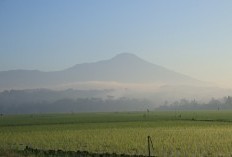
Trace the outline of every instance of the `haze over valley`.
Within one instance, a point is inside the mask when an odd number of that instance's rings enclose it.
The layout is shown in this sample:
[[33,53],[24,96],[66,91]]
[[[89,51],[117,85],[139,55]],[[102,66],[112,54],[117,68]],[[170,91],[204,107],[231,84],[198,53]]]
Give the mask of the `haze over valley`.
[[131,53],[122,53],[110,59],[91,63],[86,63],[78,64],[70,68],[60,71],[43,72],[38,70],[12,70],[0,72],[0,88],[2,92],[0,94],[0,105],[3,113],[24,113],[75,112],[126,111],[135,111],[146,110],[146,108],[154,109],[160,106],[170,104],[181,99],[192,100],[196,100],[200,103],[204,103],[213,98],[222,98],[223,96],[232,95],[232,90],[218,87],[214,84],[198,80],[189,76],[170,70],[169,69],[146,61]]

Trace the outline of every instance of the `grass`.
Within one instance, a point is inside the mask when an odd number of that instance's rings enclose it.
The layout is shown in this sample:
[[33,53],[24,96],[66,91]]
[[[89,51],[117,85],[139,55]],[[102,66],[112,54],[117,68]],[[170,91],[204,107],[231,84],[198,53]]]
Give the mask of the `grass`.
[[177,112],[150,112],[149,115],[144,112],[116,113],[92,113],[70,114],[49,114],[27,115],[7,115],[0,117],[0,149],[4,152],[14,152],[18,150],[22,150],[26,145],[36,148],[43,149],[82,150],[101,153],[103,152],[133,154],[147,154],[147,136],[150,135],[153,141],[154,146],[153,155],[164,156],[228,156],[232,155],[232,111],[199,111],[189,112],[191,111]]

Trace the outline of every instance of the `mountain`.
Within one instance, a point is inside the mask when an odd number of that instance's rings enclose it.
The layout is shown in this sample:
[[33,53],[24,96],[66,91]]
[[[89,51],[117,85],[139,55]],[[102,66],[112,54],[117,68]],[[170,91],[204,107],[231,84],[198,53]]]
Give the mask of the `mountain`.
[[80,112],[133,111],[143,111],[149,108],[153,110],[156,107],[168,104],[171,104],[183,99],[189,100],[189,102],[196,101],[203,104],[211,99],[212,97],[217,98],[232,95],[232,90],[214,87],[207,83],[173,71],[161,66],[150,63],[132,54],[124,53],[116,56],[110,59],[92,63],[88,63],[78,64],[65,70],[59,71],[44,72],[36,70],[13,70],[0,72],[0,112],[6,114],[36,113],[65,112]]
[[122,53],[108,60],[105,60],[93,63],[88,63],[78,64],[70,68],[60,71],[44,72],[36,70],[16,70],[4,71],[0,72],[0,90],[13,89],[40,88],[47,88],[65,85],[70,84],[76,84],[86,82],[109,82],[128,83],[141,84],[146,83],[165,85],[204,85],[205,83],[185,75],[172,71],[161,66],[150,63],[140,58],[135,55],[127,53]]
[[126,53],[122,53],[124,54],[120,54],[109,60],[102,61],[95,63],[83,64],[79,64],[65,71],[68,74],[73,76],[80,81],[112,81],[128,83],[154,83],[173,84],[196,83],[201,83],[198,81],[182,74],[177,73],[160,66],[153,64],[147,62],[132,54]]

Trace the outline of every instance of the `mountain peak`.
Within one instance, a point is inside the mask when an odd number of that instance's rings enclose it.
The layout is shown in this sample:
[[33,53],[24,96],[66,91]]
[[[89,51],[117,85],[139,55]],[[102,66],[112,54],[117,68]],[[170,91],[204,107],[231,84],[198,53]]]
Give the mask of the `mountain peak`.
[[130,53],[121,53],[112,58],[112,60],[141,60],[139,57],[134,54]]
[[128,53],[124,52],[126,53],[121,53],[116,55],[115,57],[138,57],[134,54],[132,53]]

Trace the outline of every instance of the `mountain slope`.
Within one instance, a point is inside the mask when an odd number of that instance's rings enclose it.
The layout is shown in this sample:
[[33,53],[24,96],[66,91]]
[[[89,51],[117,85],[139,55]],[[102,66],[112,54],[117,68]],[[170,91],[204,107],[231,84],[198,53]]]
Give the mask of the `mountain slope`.
[[182,85],[186,84],[191,85],[200,85],[205,84],[202,82],[182,74],[172,71],[160,66],[153,64],[147,62],[132,54],[127,53],[123,53],[116,56],[111,59],[97,62],[91,63],[78,64],[72,67],[62,71],[48,72],[43,72],[35,70],[16,70],[0,72],[0,90],[9,89],[37,88],[42,88],[75,82],[98,81],[110,81],[126,83],[150,83]]
[[189,83],[198,82],[198,81],[184,75],[171,71],[160,66],[149,63],[143,60],[132,54],[125,53],[116,56],[110,60],[102,61],[96,63],[84,64],[80,64],[73,67],[65,71],[69,76],[71,75],[80,81],[112,81],[132,83],[152,83],[156,82],[165,83]]

